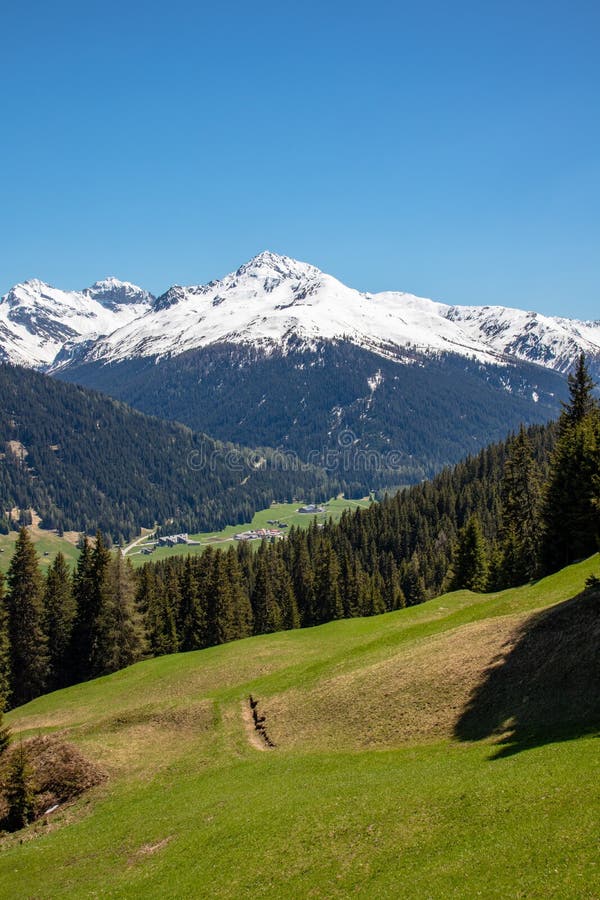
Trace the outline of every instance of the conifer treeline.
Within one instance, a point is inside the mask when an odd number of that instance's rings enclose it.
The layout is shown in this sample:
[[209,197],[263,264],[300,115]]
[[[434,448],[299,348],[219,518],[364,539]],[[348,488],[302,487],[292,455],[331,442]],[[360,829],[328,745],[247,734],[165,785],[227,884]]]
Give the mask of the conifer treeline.
[[519,584],[593,553],[597,548],[600,511],[600,413],[582,357],[569,383],[571,398],[557,425],[532,428],[487,449],[428,481],[363,509],[344,513],[339,523],[290,529],[288,539],[254,549],[244,542],[224,550],[208,548],[201,554],[150,562],[135,573],[122,554],[109,552],[99,533],[93,546],[85,539],[73,578],[60,554],[43,580],[27,530],[21,530],[9,571],[7,596],[0,606],[0,688],[13,706],[27,701],[40,693],[116,670],[142,657],[197,649],[253,635],[323,623],[345,617],[372,615],[421,602],[445,589],[493,590]]

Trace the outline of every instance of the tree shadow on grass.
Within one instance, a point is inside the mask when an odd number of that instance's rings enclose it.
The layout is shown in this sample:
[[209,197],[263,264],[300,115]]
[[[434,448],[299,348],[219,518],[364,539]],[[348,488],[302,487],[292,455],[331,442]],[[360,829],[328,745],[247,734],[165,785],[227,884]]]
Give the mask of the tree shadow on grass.
[[532,747],[588,735],[600,736],[600,592],[587,591],[576,597],[527,618],[500,655],[493,661],[474,690],[454,729],[455,737],[463,741],[475,741],[496,736],[498,748],[491,759],[503,758]]

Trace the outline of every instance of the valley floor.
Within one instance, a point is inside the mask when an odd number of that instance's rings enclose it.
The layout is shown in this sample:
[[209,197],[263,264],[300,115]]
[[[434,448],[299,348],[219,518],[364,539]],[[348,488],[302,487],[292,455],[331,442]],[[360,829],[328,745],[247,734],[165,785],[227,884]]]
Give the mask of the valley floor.
[[[417,607],[369,619],[355,619],[144,662],[108,677],[40,698],[7,716],[15,733],[58,732],[107,770],[109,780],[86,796],[22,833],[5,838],[0,853],[0,897],[275,897],[472,898],[600,897],[599,833],[600,785],[597,597],[581,596],[586,577],[600,567],[596,557],[533,585],[492,595],[450,594]],[[250,722],[248,695],[257,699],[275,748],[263,751]]]

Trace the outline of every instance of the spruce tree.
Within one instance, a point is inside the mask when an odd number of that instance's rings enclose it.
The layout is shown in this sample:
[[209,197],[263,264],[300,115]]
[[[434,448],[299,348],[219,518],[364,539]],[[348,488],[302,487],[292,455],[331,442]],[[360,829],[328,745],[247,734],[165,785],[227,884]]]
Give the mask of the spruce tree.
[[406,606],[406,599],[402,590],[399,571],[392,554],[388,552],[385,556],[383,563],[383,575],[384,589],[383,593],[386,610],[392,611]]
[[315,615],[317,623],[343,618],[343,608],[340,587],[340,566],[329,536],[324,536],[315,557],[315,602],[316,606]]
[[8,809],[6,819],[6,826],[9,831],[16,831],[27,826],[34,819],[35,799],[33,780],[33,773],[24,747],[22,743],[11,754],[9,765],[5,780],[4,791]]
[[4,724],[3,717],[3,711],[0,711],[0,756],[5,753],[9,746],[12,738],[10,727]]
[[158,656],[176,652],[178,648],[178,641],[172,600],[165,587],[163,579],[157,576],[154,565],[150,564],[144,566],[139,574],[136,600],[136,604],[142,613],[146,631],[149,651],[151,655]]
[[0,571],[0,712],[4,711],[10,698],[11,670],[11,662],[9,632],[8,615],[5,593],[5,581],[4,576]]
[[48,645],[49,668],[48,681],[48,689],[53,690],[65,686],[69,680],[69,658],[73,625],[76,613],[75,600],[73,594],[71,574],[63,554],[59,552],[49,568],[46,579],[44,598],[44,622]]
[[551,459],[550,474],[544,495],[543,512],[543,537],[541,551],[541,562],[544,572],[554,571],[578,559],[591,555],[597,548],[600,523],[595,501],[596,481],[600,475],[600,411],[593,392],[595,386],[588,372],[585,356],[580,354],[574,372],[569,377],[569,401],[564,407],[559,424],[559,436]]
[[75,615],[71,637],[71,681],[76,682],[85,680],[91,676],[91,661],[95,622],[97,614],[92,554],[92,549],[88,536],[82,535],[79,545],[80,553],[74,575],[73,584],[73,595],[75,603]]
[[114,631],[114,613],[112,599],[112,588],[110,576],[110,570],[112,556],[103,536],[99,529],[96,533],[95,543],[92,554],[93,603],[95,614],[93,625],[92,643],[90,661],[90,676],[95,677],[113,671]]
[[278,603],[281,610],[282,626],[283,630],[291,630],[300,627],[300,619],[293,587],[292,579],[281,558],[274,554],[274,569],[275,591]]
[[595,385],[588,369],[585,354],[581,353],[578,359],[573,372],[568,375],[568,384],[570,397],[569,402],[563,405],[563,412],[561,418],[561,430],[567,429],[581,422],[589,415],[598,409],[598,403],[593,394]]
[[458,540],[454,555],[449,583],[449,590],[466,589],[477,592],[486,591],[488,575],[488,564],[485,539],[477,516],[471,516],[467,523],[459,533]]
[[552,457],[549,481],[544,494],[543,515],[542,567],[545,572],[555,571],[577,560],[591,555],[597,550],[600,527],[600,514],[595,502],[597,480],[600,475],[600,414],[595,410],[581,420],[562,428]]
[[250,636],[253,632],[253,616],[248,589],[245,583],[244,575],[235,549],[231,547],[226,553],[226,571],[230,586],[233,615],[233,639],[238,639]]
[[188,556],[185,562],[183,576],[180,583],[180,599],[177,626],[177,630],[179,638],[179,649],[184,652],[198,649],[206,646],[206,611],[201,601],[198,584],[191,556]]
[[116,671],[137,661],[143,656],[146,645],[146,638],[141,617],[135,602],[135,589],[134,574],[129,560],[118,550],[111,561],[108,574],[109,590],[109,613],[110,619],[108,649],[106,664],[106,671]]
[[314,568],[311,562],[304,533],[298,532],[294,535],[294,548],[292,570],[292,574],[294,585],[294,591],[302,624],[307,625],[313,624],[316,620],[315,577]]
[[262,544],[257,552],[253,592],[251,598],[254,621],[254,634],[261,634],[270,633],[281,630],[282,624],[282,614],[276,596],[270,555],[267,551],[266,545]]
[[417,605],[423,602],[427,599],[427,595],[425,585],[421,574],[419,558],[415,552],[409,562],[403,561],[399,570],[401,586],[407,605]]
[[522,426],[518,435],[510,442],[504,468],[502,487],[501,528],[501,549],[500,580],[503,587],[517,586],[533,578],[537,575],[541,532],[540,514],[541,486],[537,466],[534,459],[531,444]]
[[16,706],[27,702],[40,694],[44,689],[48,673],[47,641],[43,628],[42,580],[39,568],[37,555],[27,529],[23,527],[20,531],[8,572],[8,588],[7,603],[11,669],[11,703]]
[[208,642],[213,645],[225,643],[235,639],[235,617],[234,600],[231,582],[228,571],[226,554],[218,552],[214,555],[213,564],[210,580],[210,601],[208,605]]

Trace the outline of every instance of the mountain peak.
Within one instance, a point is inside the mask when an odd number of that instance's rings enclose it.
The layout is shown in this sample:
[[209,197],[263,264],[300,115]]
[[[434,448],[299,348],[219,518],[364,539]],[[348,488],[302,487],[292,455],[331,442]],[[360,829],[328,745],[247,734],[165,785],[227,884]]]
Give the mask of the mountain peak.
[[113,276],[109,276],[101,280],[97,281],[90,287],[81,292],[86,296],[97,301],[108,308],[112,308],[123,305],[144,303],[149,304],[154,300],[153,296],[140,287],[129,282],[120,280]]
[[260,278],[264,277],[289,278],[305,277],[309,275],[321,274],[317,268],[307,263],[301,262],[290,257],[278,254],[265,249],[239,268],[235,273],[236,277],[248,276]]

